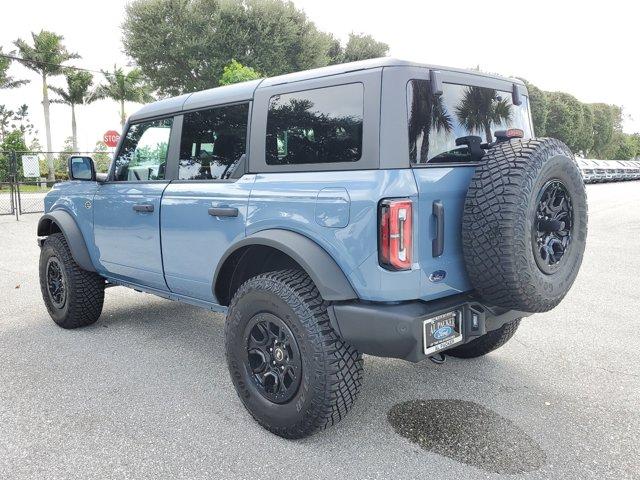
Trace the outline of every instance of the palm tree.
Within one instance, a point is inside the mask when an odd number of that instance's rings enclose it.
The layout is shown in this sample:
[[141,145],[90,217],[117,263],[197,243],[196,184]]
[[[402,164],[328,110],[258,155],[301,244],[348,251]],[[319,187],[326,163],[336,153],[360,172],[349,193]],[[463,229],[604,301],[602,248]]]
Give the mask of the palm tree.
[[[2,48],[0,45],[0,89],[6,89],[15,88],[25,84],[29,82],[29,80],[16,80],[12,77],[7,74],[8,69],[11,63],[11,59],[3,56]],[[9,52],[10,56],[13,52]]]
[[[429,137],[431,130],[435,128],[437,132],[443,131],[449,134],[453,129],[453,125],[452,120],[442,102],[442,96],[433,96],[427,82],[417,81],[412,91],[411,112],[409,126],[410,137],[411,141],[410,148],[410,156],[412,160],[417,159],[422,163],[426,162],[428,158],[429,142]],[[417,140],[420,136],[422,139],[419,158],[417,155]]]
[[120,103],[120,117],[121,125],[123,128],[126,121],[125,105],[125,101],[143,103],[153,101],[150,88],[142,74],[141,70],[136,68],[125,74],[123,69],[114,67],[114,73],[102,71],[107,83],[98,87],[95,93],[96,98],[110,98]]
[[463,96],[460,102],[455,108],[455,112],[461,125],[471,132],[480,132],[484,131],[488,143],[493,141],[491,125],[507,122],[511,119],[510,104],[507,99],[500,98],[495,89],[477,87],[473,86],[465,87]]
[[65,74],[68,86],[66,90],[56,87],[49,87],[49,89],[56,93],[60,98],[51,102],[67,104],[71,107],[72,133],[72,146],[74,151],[78,152],[77,137],[77,131],[75,109],[76,105],[81,105],[90,103],[96,99],[95,95],[89,90],[93,82],[93,77],[89,72],[81,71],[69,71]]
[[[51,152],[50,105],[47,81],[48,77],[63,73],[63,62],[80,57],[76,54],[69,52],[62,43],[63,36],[43,30],[39,34],[31,32],[33,45],[29,45],[26,41],[19,39],[14,42],[19,51],[20,61],[28,68],[38,73],[42,79],[42,89],[45,124],[47,151]],[[47,152],[48,181],[55,181],[55,169],[53,156]]]

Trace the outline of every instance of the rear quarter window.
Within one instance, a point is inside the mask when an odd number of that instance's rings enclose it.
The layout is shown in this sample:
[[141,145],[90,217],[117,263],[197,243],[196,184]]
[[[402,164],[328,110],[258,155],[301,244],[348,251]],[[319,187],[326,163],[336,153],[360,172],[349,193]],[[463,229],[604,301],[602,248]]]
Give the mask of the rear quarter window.
[[276,95],[270,98],[267,119],[266,150],[266,164],[271,165],[306,164],[356,162],[362,157],[364,90],[362,83],[354,83]]
[[511,92],[482,87],[444,83],[442,96],[432,96],[429,81],[425,80],[410,80],[407,86],[407,98],[410,159],[412,163],[447,163],[468,162],[473,160],[466,145],[456,146],[456,139],[472,135],[480,137],[482,142],[492,142],[496,131],[511,128],[518,128],[524,131],[524,138],[531,138],[532,134],[529,112],[528,96],[523,95],[521,105],[513,105]]

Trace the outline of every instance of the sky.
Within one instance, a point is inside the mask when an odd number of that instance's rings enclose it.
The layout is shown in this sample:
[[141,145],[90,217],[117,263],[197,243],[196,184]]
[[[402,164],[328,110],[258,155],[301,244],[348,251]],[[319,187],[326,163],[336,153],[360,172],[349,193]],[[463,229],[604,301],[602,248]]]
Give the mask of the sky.
[[[624,129],[627,133],[640,132],[640,64],[638,60],[640,7],[633,1],[610,0],[606,2],[547,0],[512,2],[485,0],[466,1],[395,0],[391,2],[334,0],[293,0],[319,28],[345,40],[350,32],[368,33],[390,45],[390,56],[414,61],[461,68],[476,68],[505,75],[523,77],[545,90],[565,91],[585,102],[600,102],[623,105],[625,118]],[[45,29],[64,35],[67,47],[83,56],[70,64],[94,70],[113,69],[114,64],[127,66],[131,62],[122,51],[120,26],[123,20],[125,1],[21,0],[17,2],[4,2],[0,10],[0,44],[5,52],[12,49],[15,38],[30,39],[30,32]],[[106,130],[120,130],[118,105],[114,101],[103,100],[77,108],[79,148],[91,151]],[[41,101],[41,82],[37,75],[14,62],[10,71],[13,77],[31,79],[31,84],[15,90],[0,90],[0,102],[12,110],[26,102],[37,129],[41,145],[45,147],[44,122]],[[70,109],[64,105],[51,105],[53,149],[60,150],[71,133]],[[56,77],[51,83],[64,87],[64,77]],[[133,113],[140,105],[128,104],[127,113]]]

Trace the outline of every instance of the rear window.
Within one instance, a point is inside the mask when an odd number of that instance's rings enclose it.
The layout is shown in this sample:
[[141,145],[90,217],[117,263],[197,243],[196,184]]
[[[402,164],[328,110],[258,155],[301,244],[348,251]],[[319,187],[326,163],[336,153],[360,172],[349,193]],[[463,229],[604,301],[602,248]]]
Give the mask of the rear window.
[[266,151],[266,163],[270,165],[309,164],[347,162],[356,162],[361,158],[362,147],[364,88],[360,82],[292,93],[277,95],[270,98],[267,122]]
[[512,105],[512,93],[489,88],[443,83],[443,95],[433,97],[428,80],[411,80],[407,87],[407,95],[410,161],[414,163],[448,163],[473,161],[467,146],[456,146],[456,139],[470,135],[479,136],[482,142],[492,142],[496,131],[511,128],[518,128],[524,130],[524,138],[531,138],[532,132],[530,121],[528,97],[523,94],[521,106]]

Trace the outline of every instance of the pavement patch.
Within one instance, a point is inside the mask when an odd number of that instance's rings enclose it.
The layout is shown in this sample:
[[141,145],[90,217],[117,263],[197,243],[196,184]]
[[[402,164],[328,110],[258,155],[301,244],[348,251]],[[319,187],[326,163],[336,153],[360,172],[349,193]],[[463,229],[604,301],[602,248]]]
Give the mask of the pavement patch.
[[432,399],[403,402],[392,407],[388,413],[388,420],[397,433],[426,450],[493,473],[516,474],[533,471],[543,466],[546,460],[546,454],[539,445],[519,427],[509,420],[474,402],[452,399]]

